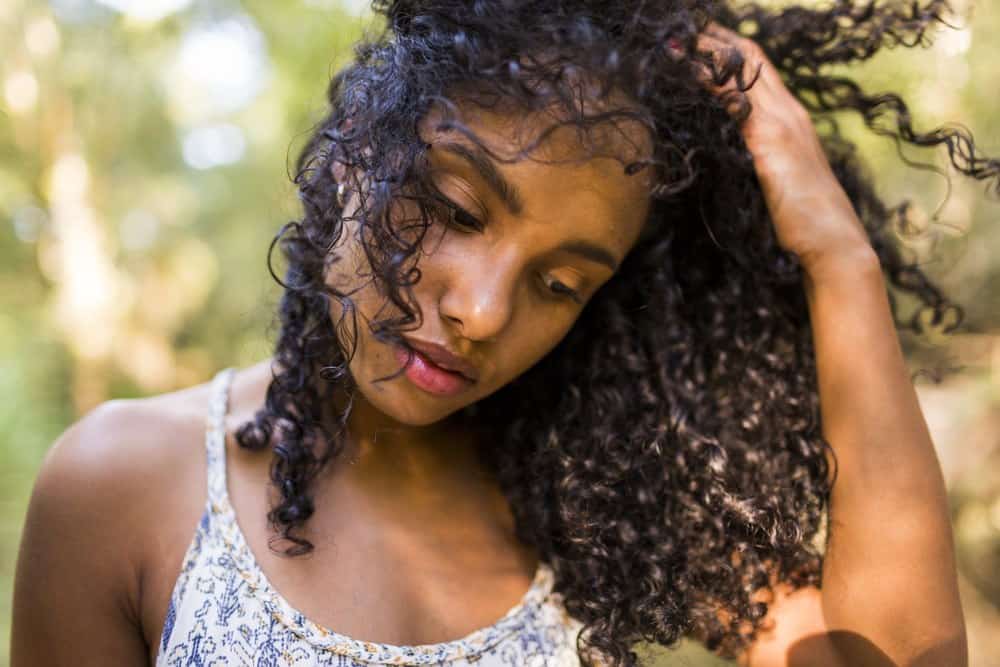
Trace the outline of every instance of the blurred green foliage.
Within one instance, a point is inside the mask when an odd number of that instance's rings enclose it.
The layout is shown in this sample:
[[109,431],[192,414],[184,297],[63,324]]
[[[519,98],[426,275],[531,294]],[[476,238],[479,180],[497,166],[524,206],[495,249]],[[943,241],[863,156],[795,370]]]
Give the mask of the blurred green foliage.
[[[0,630],[8,636],[11,586],[18,539],[33,479],[47,447],[70,422],[106,398],[146,395],[200,382],[221,366],[250,364],[269,354],[278,291],[265,268],[265,252],[278,227],[299,214],[290,175],[296,152],[325,110],[325,89],[331,73],[351,56],[351,45],[372,22],[359,8],[327,0],[285,2],[152,0],[131,4],[122,0],[6,0],[0,7],[0,387]],[[979,185],[953,175],[951,196],[926,235],[909,243],[943,285],[967,310],[970,334],[932,343],[905,340],[912,359],[962,363],[968,367],[944,384],[920,387],[921,395],[952,494],[973,665],[1000,665],[1000,455],[1000,236],[997,206]],[[870,90],[894,90],[911,103],[918,131],[957,121],[971,129],[985,154],[1000,155],[1000,125],[995,120],[1000,81],[1000,12],[994,2],[956,3],[960,29],[939,33],[928,48],[894,49],[848,71]],[[929,216],[945,198],[946,182],[939,174],[904,167],[892,142],[865,131],[857,117],[837,117],[848,135],[855,138],[889,204],[909,198]],[[720,663],[694,645],[662,662],[705,666]],[[906,156],[945,167],[944,154],[906,148]],[[7,642],[0,645],[0,665],[6,664]]]

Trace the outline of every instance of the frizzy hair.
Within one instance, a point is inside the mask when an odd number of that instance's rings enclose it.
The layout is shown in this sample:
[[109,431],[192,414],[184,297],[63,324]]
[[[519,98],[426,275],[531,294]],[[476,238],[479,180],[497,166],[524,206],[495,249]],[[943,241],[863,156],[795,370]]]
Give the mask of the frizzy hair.
[[[324,271],[345,228],[332,167],[336,160],[349,167],[347,188],[360,198],[354,221],[376,285],[393,315],[368,323],[375,338],[389,342],[421,320],[410,290],[421,275],[416,260],[423,231],[450,213],[429,179],[418,123],[433,106],[448,109],[458,102],[524,112],[558,108],[560,124],[587,129],[624,119],[641,123],[653,139],[653,155],[623,164],[625,170],[655,169],[648,228],[610,280],[593,296],[566,337],[539,363],[471,408],[496,435],[482,450],[512,507],[518,536],[552,566],[568,612],[585,624],[577,643],[586,664],[591,646],[615,665],[637,665],[636,641],[671,645],[690,635],[721,656],[732,657],[754,637],[768,605],[751,597],[777,578],[796,586],[820,586],[823,548],[817,544],[836,471],[833,451],[821,435],[814,352],[799,259],[779,247],[738,121],[696,78],[694,62],[712,67],[718,81],[753,82],[735,50],[719,64],[696,52],[695,39],[710,19],[754,38],[779,70],[787,86],[815,117],[834,111],[856,111],[870,129],[909,144],[946,147],[955,168],[979,180],[997,179],[1000,163],[978,155],[966,129],[914,130],[905,101],[893,93],[871,94],[829,68],[870,58],[885,46],[921,44],[951,10],[943,0],[881,4],[840,1],[824,8],[739,6],[704,0],[546,0],[376,0],[373,7],[387,19],[385,30],[358,41],[352,62],[334,74],[328,90],[330,109],[298,156],[296,178],[304,215],[283,227],[270,246],[269,267],[283,288],[272,378],[263,408],[236,433],[240,447],[272,450],[271,480],[281,495],[267,517],[290,557],[314,548],[296,532],[315,512],[309,484],[340,452],[356,386],[347,366],[356,345],[358,321],[351,296],[324,284]],[[829,122],[821,137],[832,167],[864,224],[886,276],[896,325],[920,334],[923,323],[958,328],[964,314],[900,248],[894,232],[906,221],[907,208],[883,204],[850,142]],[[390,214],[393,202],[405,197],[417,203],[420,217],[403,225]],[[911,320],[901,317],[894,294],[906,293],[921,305]],[[581,81],[600,83],[588,93],[608,102],[594,111],[581,96]],[[280,278],[271,261],[274,248],[281,250],[288,265]],[[610,105],[612,90],[622,91],[639,105]],[[449,126],[480,142],[461,121],[449,116]],[[684,55],[672,59],[664,46],[676,38]],[[343,318],[330,318],[331,298],[342,305]]]

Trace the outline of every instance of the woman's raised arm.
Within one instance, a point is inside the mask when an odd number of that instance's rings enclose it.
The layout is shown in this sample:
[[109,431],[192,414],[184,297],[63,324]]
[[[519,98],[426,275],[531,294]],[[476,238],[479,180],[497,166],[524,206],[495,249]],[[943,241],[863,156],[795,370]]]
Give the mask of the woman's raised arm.
[[[796,660],[796,652],[805,657],[809,647],[833,646],[845,665],[907,665],[960,667],[968,662],[964,619],[959,599],[953,539],[942,472],[901,351],[879,262],[849,199],[832,172],[808,113],[784,86],[776,70],[756,43],[714,24],[701,39],[708,51],[737,47],[759,77],[746,93],[754,110],[741,126],[781,245],[801,258],[815,349],[823,433],[837,455],[838,471],[830,502],[829,536],[820,593],[803,591],[800,606],[822,614],[799,635],[784,632],[780,647],[768,646],[769,660],[750,661],[753,666],[815,664]],[[792,597],[779,601],[773,617],[778,624],[792,625]],[[716,92],[735,87],[733,81]]]

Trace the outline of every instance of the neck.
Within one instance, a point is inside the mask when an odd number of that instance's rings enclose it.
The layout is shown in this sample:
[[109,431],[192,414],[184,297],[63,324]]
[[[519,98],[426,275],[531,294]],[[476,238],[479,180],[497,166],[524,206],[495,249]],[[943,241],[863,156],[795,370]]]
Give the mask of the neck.
[[[396,421],[369,403],[360,391],[356,391],[348,420],[342,453],[332,462],[331,471],[337,484],[362,493],[389,514],[424,524],[445,519],[452,521],[467,511],[479,517],[509,513],[496,479],[480,460],[478,450],[487,434],[475,420],[459,412],[433,424],[417,426]],[[328,426],[332,423],[332,410],[343,401],[336,400],[325,407],[323,419]]]
[[[482,548],[493,554],[512,550],[530,564],[538,561],[532,549],[522,545],[515,535],[513,515],[496,479],[478,458],[478,447],[488,435],[484,427],[460,413],[434,424],[420,427],[394,422],[356,393],[342,449],[315,481],[314,498],[316,505],[343,508],[351,520],[383,527],[379,529],[409,540],[429,542],[454,554],[473,549],[477,558],[483,557]],[[267,359],[247,374],[253,378],[246,387],[247,419],[261,405],[271,375],[272,363]],[[334,432],[332,416],[340,401],[330,401],[323,418],[329,432]],[[320,539],[326,529],[313,519],[309,539]],[[321,512],[318,520],[341,521],[344,515]]]

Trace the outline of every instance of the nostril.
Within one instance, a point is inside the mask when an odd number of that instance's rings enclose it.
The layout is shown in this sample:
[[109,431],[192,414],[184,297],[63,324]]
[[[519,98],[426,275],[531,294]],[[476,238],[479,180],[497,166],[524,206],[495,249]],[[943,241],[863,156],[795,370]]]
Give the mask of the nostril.
[[462,333],[463,322],[460,318],[446,314],[447,313],[442,313],[445,319],[453,324],[457,327],[457,333],[461,335]]

